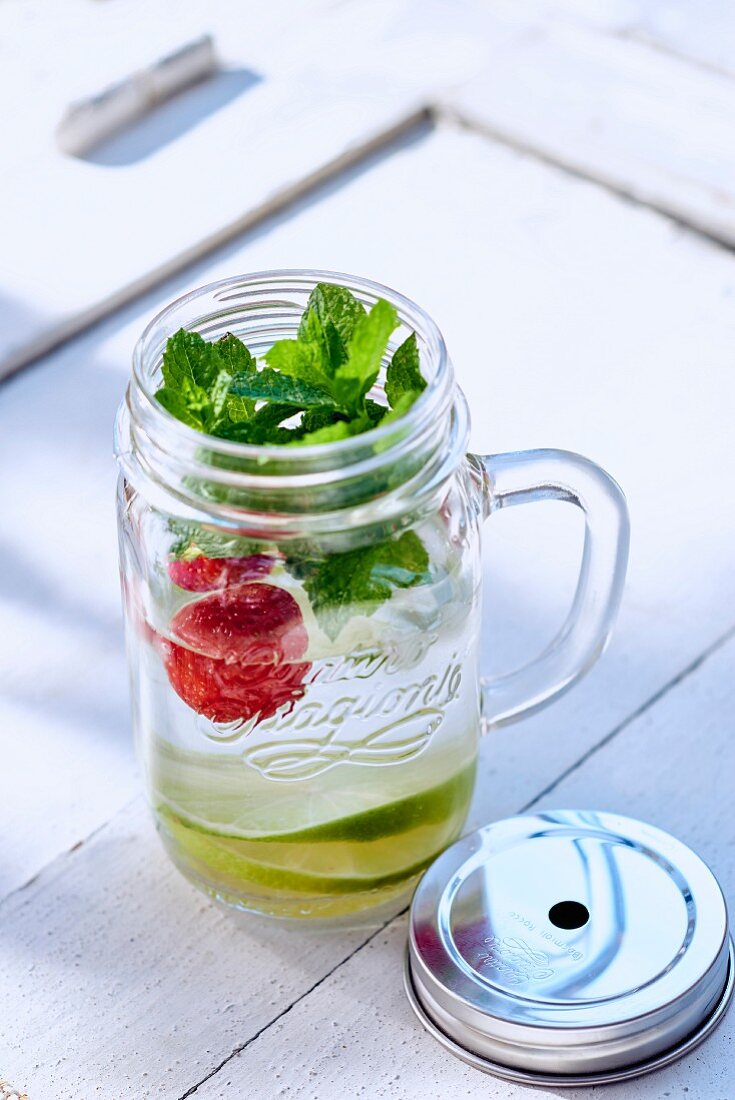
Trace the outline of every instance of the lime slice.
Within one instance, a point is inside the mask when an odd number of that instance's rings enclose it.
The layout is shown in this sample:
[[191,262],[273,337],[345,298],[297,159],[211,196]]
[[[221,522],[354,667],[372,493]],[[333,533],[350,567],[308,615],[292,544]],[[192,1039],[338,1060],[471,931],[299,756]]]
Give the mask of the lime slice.
[[[200,827],[203,831],[222,837],[246,840],[251,843],[309,843],[356,840],[363,843],[410,830],[416,827],[443,821],[460,805],[464,805],[470,795],[474,781],[475,767],[473,763],[442,784],[392,802],[305,827],[269,833],[253,833],[233,828],[213,828],[190,819],[190,827]],[[184,820],[190,815],[181,815]]]
[[246,766],[240,755],[227,752],[211,753],[181,749],[162,739],[152,739],[149,768],[155,801],[169,805],[182,817],[200,824],[201,828],[250,837],[261,835],[270,838],[273,834],[297,829],[305,822],[314,823],[330,821],[375,804],[375,800],[363,807],[353,791],[344,789],[337,777],[325,775],[317,786],[307,783],[283,783],[276,786]]
[[319,824],[268,835],[237,832],[208,827],[165,804],[158,806],[160,824],[174,845],[178,855],[204,879],[238,892],[265,888],[271,896],[300,893],[314,896],[378,890],[408,879],[422,871],[434,857],[456,837],[464,820],[474,781],[474,762],[445,782],[405,798]]
[[[362,840],[402,831],[421,821],[440,821],[449,812],[456,797],[463,802],[474,781],[474,762],[461,767],[461,760],[447,756],[417,761],[408,768],[384,768],[368,782],[354,782],[356,773],[337,767],[321,774],[316,782],[272,782],[246,766],[239,754],[193,752],[154,738],[150,760],[150,777],[155,803],[167,806],[179,817],[205,831],[256,841],[346,839],[354,836]],[[437,785],[435,779],[448,775],[453,777]]]
[[424,869],[433,858],[434,852],[418,862],[384,874],[368,874],[338,875],[316,874],[287,867],[253,860],[244,856],[238,848],[239,841],[201,832],[166,814],[164,827],[176,844],[179,852],[185,856],[187,864],[209,882],[241,893],[257,886],[256,895],[266,893],[270,896],[289,896],[295,893],[314,896],[373,891],[407,880]]

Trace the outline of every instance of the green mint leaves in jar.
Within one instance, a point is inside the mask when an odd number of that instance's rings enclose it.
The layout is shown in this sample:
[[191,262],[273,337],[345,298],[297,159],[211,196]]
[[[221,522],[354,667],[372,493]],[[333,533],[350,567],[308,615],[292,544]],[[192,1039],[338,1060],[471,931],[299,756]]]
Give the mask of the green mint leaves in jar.
[[382,298],[368,311],[345,287],[318,283],[311,295],[295,340],[279,340],[265,353],[265,365],[259,365],[244,343],[231,333],[209,344],[199,334],[182,329],[169,338],[163,358],[163,385],[156,393],[157,400],[177,419],[209,435],[250,444],[305,445],[330,442],[367,432],[388,418],[404,414],[424,389],[415,334],[411,334],[395,352],[387,370],[385,390],[389,405],[383,405],[367,397],[377,378],[390,336],[399,324],[395,308]]
[[[382,298],[368,311],[347,288],[331,284],[316,284],[302,317],[296,338],[273,343],[260,366],[243,342],[230,332],[215,342],[206,342],[199,334],[181,329],[168,339],[162,363],[163,383],[155,398],[177,419],[206,434],[247,444],[297,446],[331,442],[363,433],[406,412],[427,385],[420,370],[417,340],[414,332],[396,349],[387,366],[384,388],[388,406],[367,397],[375,383],[398,319],[395,308]],[[370,615],[398,589],[413,587],[428,577],[429,557],[418,535],[409,530],[394,538],[321,559],[273,553],[293,575],[301,579],[320,627],[334,640],[357,606]],[[247,542],[178,523],[172,526],[177,536],[169,575],[185,589],[205,577],[233,578],[244,573],[233,564],[226,568],[207,560],[253,560],[253,547]]]

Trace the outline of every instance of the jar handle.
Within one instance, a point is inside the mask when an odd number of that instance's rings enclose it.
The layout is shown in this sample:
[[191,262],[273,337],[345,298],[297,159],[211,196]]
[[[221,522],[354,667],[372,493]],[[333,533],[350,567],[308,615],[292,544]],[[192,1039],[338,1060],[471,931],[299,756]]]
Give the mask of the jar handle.
[[499,509],[542,500],[563,500],[581,508],[585,516],[585,538],[580,573],[571,609],[559,633],[541,654],[522,668],[497,678],[482,678],[482,722],[484,731],[511,722],[539,710],[570,687],[591,668],[606,646],[621,600],[628,558],[629,520],[624,494],[615,481],[597,465],[578,454],[552,449],[538,450],[483,456],[468,456],[482,484],[485,518]]

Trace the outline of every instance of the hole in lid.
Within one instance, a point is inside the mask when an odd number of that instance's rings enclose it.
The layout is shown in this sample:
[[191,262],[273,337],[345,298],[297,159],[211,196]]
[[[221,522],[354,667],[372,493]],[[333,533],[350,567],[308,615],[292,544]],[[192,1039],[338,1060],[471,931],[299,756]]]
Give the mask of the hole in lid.
[[566,930],[572,930],[580,928],[588,922],[590,914],[586,906],[576,901],[567,900],[554,904],[549,911],[548,916],[551,923],[558,928]]

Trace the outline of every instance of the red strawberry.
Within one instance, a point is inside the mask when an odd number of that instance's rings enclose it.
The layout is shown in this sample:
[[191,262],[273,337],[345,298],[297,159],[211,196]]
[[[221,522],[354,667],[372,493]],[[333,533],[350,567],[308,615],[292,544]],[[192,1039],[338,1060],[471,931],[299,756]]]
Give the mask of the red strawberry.
[[271,555],[251,555],[243,558],[212,558],[200,556],[190,560],[179,559],[171,561],[168,566],[169,577],[177,586],[189,591],[211,591],[236,585],[270,574],[277,560]]
[[171,630],[175,639],[204,654],[231,662],[247,661],[262,664],[275,664],[283,660],[293,660],[302,657],[309,643],[298,602],[283,588],[264,582],[252,582],[228,591],[214,593],[186,605],[177,612],[171,621]]
[[244,721],[256,716],[261,720],[273,716],[283,704],[292,704],[304,695],[303,680],[312,666],[308,663],[283,663],[279,665],[251,664],[233,664],[221,659],[210,658],[170,642],[170,652],[165,662],[170,682],[175,691],[193,710],[216,722]]
[[271,716],[285,703],[292,703],[304,694],[303,681],[311,667],[309,663],[293,663],[303,656],[308,644],[308,637],[297,602],[286,590],[267,583],[249,583],[232,590],[207,596],[184,607],[172,618],[172,635],[185,645],[169,642],[165,657],[166,668],[173,688],[190,707],[214,721],[230,721],[258,716],[262,719]]

